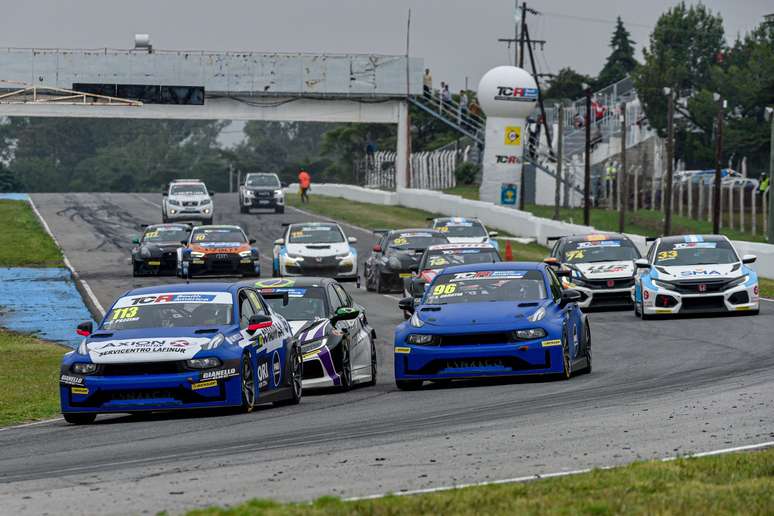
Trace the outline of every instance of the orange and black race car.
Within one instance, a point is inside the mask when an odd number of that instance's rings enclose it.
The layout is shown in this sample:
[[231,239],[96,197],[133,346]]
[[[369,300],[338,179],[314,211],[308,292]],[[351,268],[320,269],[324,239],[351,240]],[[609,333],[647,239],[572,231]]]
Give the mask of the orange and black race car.
[[260,276],[260,258],[258,249],[252,247],[256,240],[248,238],[240,227],[236,226],[216,225],[218,226],[200,226],[193,229],[188,240],[183,242],[185,246],[178,249],[178,265],[177,272],[178,276],[188,278],[200,275],[227,275]]

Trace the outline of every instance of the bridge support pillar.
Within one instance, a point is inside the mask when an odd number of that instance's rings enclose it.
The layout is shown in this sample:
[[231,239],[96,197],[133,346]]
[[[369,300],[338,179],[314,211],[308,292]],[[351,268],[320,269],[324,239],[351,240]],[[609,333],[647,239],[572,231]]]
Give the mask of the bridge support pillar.
[[406,100],[398,103],[398,114],[397,139],[395,165],[396,176],[395,184],[396,190],[407,188],[410,184],[409,178],[410,168],[409,164],[410,160],[410,136],[409,115],[408,104]]

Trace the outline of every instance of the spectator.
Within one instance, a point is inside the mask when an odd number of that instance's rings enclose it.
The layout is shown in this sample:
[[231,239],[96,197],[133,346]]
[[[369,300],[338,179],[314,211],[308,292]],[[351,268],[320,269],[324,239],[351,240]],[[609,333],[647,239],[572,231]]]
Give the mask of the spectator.
[[574,116],[574,126],[576,129],[581,128],[585,125],[584,124],[583,117],[578,113],[577,112]]
[[471,117],[481,117],[481,110],[480,106],[474,98],[470,103],[469,106],[468,110]]
[[368,137],[368,142],[366,146],[366,160],[368,169],[373,169],[374,167],[376,147],[375,143],[371,140],[370,133]]
[[306,171],[302,169],[299,174],[298,177],[301,199],[301,203],[309,203],[309,198],[308,193],[311,188],[311,179],[310,174]]
[[432,96],[432,76],[430,72],[429,68],[425,68],[425,73],[423,77],[423,89],[424,95],[429,97]]
[[464,122],[463,121],[467,118],[468,114],[468,108],[469,100],[467,94],[464,90],[460,90],[459,95],[459,118],[458,122],[461,126]]
[[442,82],[441,99],[442,104],[442,108],[450,109],[448,105],[451,103],[451,95],[449,89],[449,85]]

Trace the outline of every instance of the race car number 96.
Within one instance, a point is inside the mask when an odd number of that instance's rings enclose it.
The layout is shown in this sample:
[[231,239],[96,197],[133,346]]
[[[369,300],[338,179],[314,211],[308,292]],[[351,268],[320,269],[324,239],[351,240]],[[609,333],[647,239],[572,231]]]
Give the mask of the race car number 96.
[[433,290],[433,295],[437,296],[453,294],[456,290],[456,284],[449,283],[451,284],[445,284],[437,285]]

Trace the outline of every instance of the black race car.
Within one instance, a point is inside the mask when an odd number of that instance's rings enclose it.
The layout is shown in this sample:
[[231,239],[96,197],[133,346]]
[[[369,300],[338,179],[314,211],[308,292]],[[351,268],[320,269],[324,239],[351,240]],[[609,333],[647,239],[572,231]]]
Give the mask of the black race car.
[[141,237],[133,239],[132,258],[133,276],[154,275],[174,275],[177,267],[177,249],[182,247],[181,241],[188,239],[192,228],[189,224],[172,223],[168,224],[144,225],[144,232]]
[[432,245],[448,243],[447,237],[440,231],[424,228],[408,229],[375,231],[380,237],[379,241],[374,245],[372,252],[364,264],[364,276],[367,290],[381,293],[389,291],[402,292],[404,288],[404,279],[410,278],[425,250]]

